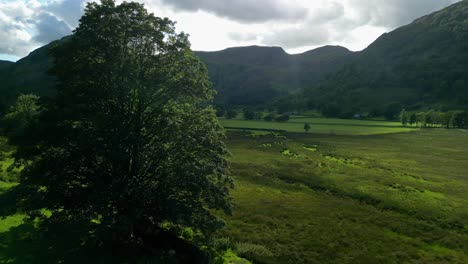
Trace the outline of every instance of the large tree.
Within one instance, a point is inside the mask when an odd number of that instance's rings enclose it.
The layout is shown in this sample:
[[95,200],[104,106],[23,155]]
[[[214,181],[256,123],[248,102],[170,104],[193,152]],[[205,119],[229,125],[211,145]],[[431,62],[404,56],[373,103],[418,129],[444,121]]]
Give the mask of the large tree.
[[208,80],[206,66],[192,53],[186,33],[176,33],[173,22],[166,18],[159,18],[147,12],[143,5],[131,2],[118,5],[112,0],[102,0],[101,4],[89,2],[79,25],[72,36],[62,40],[52,51],[55,62],[52,72],[57,78],[57,94],[44,102],[38,124],[29,134],[33,142],[18,146],[17,159],[27,164],[22,176],[22,186],[28,186],[29,198],[35,201],[34,207],[28,208],[31,213],[41,213],[34,208],[46,208],[55,221],[67,221],[98,222],[100,227],[115,228],[131,238],[137,229],[169,223],[202,231],[210,231],[222,226],[222,220],[214,216],[213,210],[230,211],[231,205],[229,190],[232,186],[232,180],[228,175],[227,151],[223,143],[224,133],[215,116],[215,112],[210,105],[214,92]]

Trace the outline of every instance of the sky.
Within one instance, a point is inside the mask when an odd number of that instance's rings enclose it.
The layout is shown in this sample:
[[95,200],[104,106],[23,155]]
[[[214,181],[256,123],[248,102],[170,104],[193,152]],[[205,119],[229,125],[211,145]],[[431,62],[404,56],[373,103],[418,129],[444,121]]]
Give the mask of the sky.
[[[204,51],[222,50],[229,47],[254,45],[279,46],[291,54],[304,52],[325,45],[340,45],[354,51],[363,50],[382,34],[407,24],[420,17],[448,6],[461,0],[137,0],[157,16],[166,17],[177,22],[176,29],[189,34],[193,50]],[[50,42],[72,33],[84,11],[87,2],[92,0],[0,0],[0,59],[13,61],[26,56],[33,50]]]

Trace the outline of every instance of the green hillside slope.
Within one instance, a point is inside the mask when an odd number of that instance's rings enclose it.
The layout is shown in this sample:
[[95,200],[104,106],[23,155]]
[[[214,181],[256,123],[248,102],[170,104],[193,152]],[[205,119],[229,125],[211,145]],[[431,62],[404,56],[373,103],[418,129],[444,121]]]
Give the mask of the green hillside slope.
[[[287,54],[283,49],[276,47],[263,47],[254,46],[233,48],[215,52],[195,52],[209,68],[210,78],[218,92],[215,103],[234,105],[251,105],[265,104],[291,92],[298,91],[323,78],[328,74],[336,70],[346,62],[353,53],[342,47],[327,46],[301,54],[295,55]],[[0,63],[0,80],[3,84],[0,89],[4,95],[0,102],[3,106],[0,111],[4,110],[21,93],[33,93],[44,96],[53,92],[54,79],[46,74],[52,63],[47,51],[53,43],[34,51],[28,56],[3,69]]]
[[54,92],[54,79],[50,76],[47,73],[52,63],[48,50],[55,42],[53,42],[32,52],[26,57],[14,63],[5,63],[7,67],[2,67],[2,63],[0,63],[0,92],[2,95],[0,98],[0,114],[8,109],[8,106],[17,98],[19,94],[34,93],[41,96],[50,94]]
[[468,104],[468,1],[465,0],[442,10],[416,20],[412,23],[380,37],[366,49],[356,55],[355,60],[338,71],[319,86],[313,86],[306,90],[305,94],[316,107],[323,108],[333,101],[341,112],[366,111],[382,111],[388,104],[397,103],[406,108],[415,109],[431,107],[442,109],[449,109],[466,108]]

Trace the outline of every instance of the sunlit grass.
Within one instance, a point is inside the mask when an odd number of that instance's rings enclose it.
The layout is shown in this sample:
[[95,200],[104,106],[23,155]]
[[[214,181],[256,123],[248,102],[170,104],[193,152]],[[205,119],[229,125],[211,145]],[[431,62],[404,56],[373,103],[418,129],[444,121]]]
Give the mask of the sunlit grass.
[[331,119],[316,118],[294,117],[287,122],[270,122],[258,120],[224,119],[220,119],[221,124],[229,130],[245,130],[254,129],[256,134],[260,130],[280,130],[290,132],[296,132],[305,133],[304,128],[304,123],[309,123],[311,127],[310,131],[307,133],[314,134],[347,135],[364,135],[385,134],[392,133],[409,132],[418,130],[417,128],[409,127],[403,127],[400,123],[396,122],[357,120]]
[[233,193],[237,204],[232,217],[223,233],[235,240],[261,244],[273,252],[274,257],[259,257],[260,261],[267,263],[468,263],[468,193],[461,190],[468,190],[468,165],[463,157],[468,155],[468,137],[466,132],[451,130],[424,130],[413,133],[361,136],[347,136],[286,134],[287,139],[273,136],[252,137],[236,133],[230,133],[228,145],[232,153],[233,173],[236,179],[236,188]]

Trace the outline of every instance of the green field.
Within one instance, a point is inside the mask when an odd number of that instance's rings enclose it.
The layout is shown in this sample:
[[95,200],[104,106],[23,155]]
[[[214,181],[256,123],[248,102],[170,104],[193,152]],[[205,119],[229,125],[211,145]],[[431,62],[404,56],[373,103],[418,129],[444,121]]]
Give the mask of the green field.
[[245,133],[231,133],[228,142],[232,155],[233,171],[237,185],[234,194],[237,207],[225,230],[225,235],[240,241],[248,241],[264,245],[274,253],[275,257],[259,258],[262,262],[269,263],[468,263],[468,174],[468,133],[455,130],[422,130],[417,132],[367,136],[351,136],[286,134],[286,139],[271,136],[253,137]]
[[377,121],[365,120],[326,119],[324,118],[311,118],[296,116],[298,117],[293,117],[287,122],[270,122],[255,120],[251,121],[238,119],[220,119],[221,124],[229,130],[247,130],[251,129],[260,130],[280,130],[290,132],[304,132],[304,124],[308,122],[311,126],[309,133],[318,134],[343,135],[364,135],[383,134],[403,132],[409,132],[417,130],[417,128],[411,127],[404,127],[398,122]]
[[[282,130],[301,131],[304,121],[312,124],[312,133],[268,133],[253,136],[251,132],[233,131],[228,133],[227,144],[231,153],[232,172],[237,186],[233,191],[236,206],[232,216],[226,216],[227,226],[217,235],[230,238],[232,242],[260,245],[271,251],[272,255],[251,254],[250,258],[259,263],[468,263],[468,132],[458,130],[402,128],[396,123],[369,121],[312,119],[295,118],[287,123],[274,123],[234,120],[222,120],[224,126],[239,125],[262,129],[269,125]],[[0,263],[35,263],[47,260],[63,260],[67,263],[114,263],[129,260],[133,252],[122,250],[112,256],[112,249],[95,249],[77,245],[75,241],[70,239],[70,229],[56,227],[60,231],[38,231],[33,224],[22,224],[22,214],[14,214],[0,221]],[[14,183],[0,182],[0,192],[6,192]],[[331,128],[339,127],[335,135],[326,131]],[[12,162],[4,154],[4,163]],[[393,133],[407,130],[413,131],[409,133]]]

